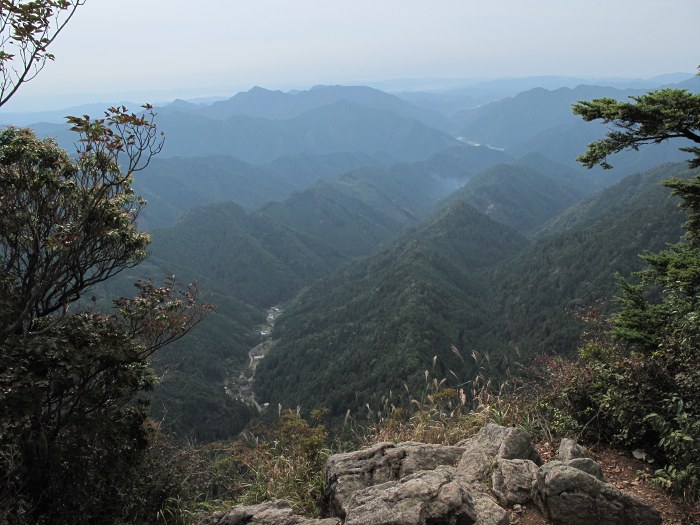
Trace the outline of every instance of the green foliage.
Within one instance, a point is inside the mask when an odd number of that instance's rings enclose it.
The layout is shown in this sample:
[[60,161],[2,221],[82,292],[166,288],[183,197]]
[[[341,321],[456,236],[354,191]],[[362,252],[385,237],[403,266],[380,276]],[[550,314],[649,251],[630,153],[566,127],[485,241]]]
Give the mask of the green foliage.
[[[148,236],[137,231],[134,224],[141,202],[131,189],[131,174],[144,166],[160,146],[150,115],[134,116],[122,108],[111,108],[101,120],[72,119],[81,136],[77,160],[73,160],[50,140],[41,141],[29,130],[10,128],[0,131],[0,199],[3,211],[0,226],[0,466],[5,474],[0,483],[0,516],[11,522],[91,522],[98,513],[104,521],[119,519],[127,506],[133,470],[139,463],[149,440],[146,405],[138,395],[152,386],[154,378],[147,364],[151,355],[169,342],[177,339],[195,325],[210,308],[197,302],[197,287],[179,291],[171,279],[161,286],[139,281],[137,296],[114,300],[115,314],[109,315],[94,310],[70,312],[68,308],[93,286],[138,263],[144,257]],[[120,161],[128,168],[122,173]]]
[[33,79],[43,68],[47,60],[54,60],[53,54],[49,53],[48,48],[70,20],[79,6],[84,4],[86,0],[1,0],[0,8],[0,107],[4,105],[18,90],[23,84]]
[[279,343],[260,365],[256,374],[256,394],[262,400],[287,406],[328,407],[334,415],[343,415],[347,409],[358,410],[367,403],[377,408],[382,396],[391,389],[400,390],[405,382],[414,391],[422,385],[422,372],[437,353],[443,377],[451,370],[456,370],[464,364],[449,348],[456,342],[459,347],[483,326],[486,315],[479,303],[481,289],[480,272],[482,268],[514,253],[527,242],[517,232],[491,220],[476,210],[460,202],[455,202],[416,232],[408,234],[379,255],[355,264],[336,276],[316,283],[297,298],[275,325],[275,333],[280,339]]
[[[671,488],[678,491],[681,487],[695,498],[698,494],[698,455],[693,453],[700,441],[700,368],[698,362],[700,343],[700,303],[698,292],[700,288],[700,175],[689,180],[671,179],[665,182],[682,200],[680,205],[688,214],[684,239],[662,251],[643,255],[648,267],[637,274],[641,283],[635,286],[624,283],[621,298],[622,307],[612,333],[632,351],[638,354],[644,369],[655,371],[652,377],[637,377],[636,381],[648,380],[650,388],[655,390],[656,397],[649,400],[645,421],[652,424],[658,447],[670,469],[666,471]],[[679,445],[682,441],[691,453],[686,455]]]
[[[599,164],[604,168],[612,168],[606,160],[609,155],[625,150],[637,150],[640,146],[648,144],[658,144],[672,138],[683,138],[700,144],[700,95],[677,89],[662,89],[640,96],[629,97],[635,102],[621,102],[611,98],[602,98],[590,101],[581,101],[573,105],[574,113],[581,116],[585,121],[601,120],[606,124],[611,124],[616,128],[607,133],[607,138],[591,143],[586,153],[578,157],[578,161],[589,168]],[[682,151],[691,153],[696,157],[688,162],[692,168],[700,166],[700,147],[683,147]]]
[[[687,232],[681,242],[669,245],[665,250],[642,255],[648,266],[636,274],[639,280],[637,285],[619,278],[620,311],[613,317],[609,328],[601,327],[601,315],[587,316],[588,325],[594,327],[581,351],[583,362],[578,366],[579,376],[567,381],[565,389],[554,397],[555,406],[574,419],[580,431],[592,437],[633,447],[641,447],[657,455],[664,466],[657,474],[663,485],[692,499],[698,495],[697,446],[700,441],[700,386],[700,369],[698,365],[699,338],[697,288],[699,281],[699,249],[697,224],[699,180],[697,175],[687,180],[671,179],[666,182],[682,200],[680,206],[688,211]],[[558,384],[559,379],[551,377],[548,384]]]
[[320,411],[315,413],[316,424],[312,425],[293,411],[283,411],[276,422],[271,425],[258,424],[252,428],[245,438],[234,443],[218,463],[218,469],[242,489],[237,499],[248,504],[259,503],[267,500],[283,498],[289,500],[301,512],[307,515],[319,516],[323,507],[323,488],[322,467],[331,452],[326,443],[327,437],[325,427],[317,423],[325,417]]
[[596,415],[587,396],[581,394],[581,385],[588,385],[592,377],[590,367],[570,358],[559,356],[545,356],[541,355],[533,358],[531,362],[520,367],[514,375],[509,378],[510,384],[504,395],[504,402],[514,407],[513,423],[526,429],[543,440],[551,443],[560,437],[588,437],[590,422],[595,420]]
[[191,523],[197,512],[212,508],[216,500],[227,495],[226,489],[229,485],[229,479],[224,477],[216,468],[215,454],[210,447],[196,445],[186,441],[169,439],[159,427],[153,427],[150,432],[149,446],[144,450],[140,463],[132,470],[130,483],[128,487],[128,498],[124,503],[122,523],[162,523],[167,524],[180,523],[184,524]]
[[[102,506],[106,515],[118,515],[124,502],[122,490],[129,478],[129,465],[136,464],[149,436],[144,425],[147,413],[142,403],[132,403],[136,394],[152,385],[152,377],[145,363],[133,357],[143,351],[112,319],[96,314],[69,315],[55,328],[47,326],[41,335],[5,340],[2,345],[2,363],[0,415],[3,451],[16,451],[20,459],[16,465],[2,465],[10,469],[8,477],[15,485],[16,495],[6,486],[1,488],[6,503],[13,505],[23,501],[31,508],[34,519],[41,517],[61,520],[76,514],[88,517],[99,510],[94,505]],[[90,497],[80,496],[90,486]]]
[[700,417],[696,414],[690,414],[686,411],[683,399],[676,395],[669,399],[665,399],[663,406],[667,416],[655,413],[647,415],[645,419],[650,423],[659,436],[658,446],[663,452],[668,462],[663,468],[656,471],[656,481],[666,488],[691,500],[697,500],[700,496],[700,465],[697,460],[700,456]]
[[[610,334],[615,339],[596,343],[608,349],[584,352],[592,376],[587,383],[578,385],[576,390],[585,402],[584,410],[595,412],[595,426],[606,438],[655,451],[665,466],[657,472],[657,480],[670,489],[694,500],[700,495],[698,454],[700,439],[700,368],[698,362],[700,343],[700,218],[700,174],[687,179],[671,178],[664,182],[681,200],[679,206],[687,212],[683,240],[657,252],[648,252],[642,255],[647,267],[636,274],[637,284],[620,279],[620,311],[613,319]],[[581,103],[573,108],[587,120],[600,118],[623,131],[612,130],[605,140],[593,144],[579,160],[589,166],[600,163],[607,168],[606,156],[626,148],[636,149],[641,144],[658,143],[667,139],[681,137],[700,143],[697,133],[700,98],[684,91],[662,90],[635,99],[636,104],[625,104],[609,99]],[[700,165],[700,149],[684,148],[697,157],[689,162],[694,166]]]
[[141,204],[129,187],[129,176],[121,174],[115,157],[98,153],[83,156],[74,164],[66,153],[50,141],[39,141],[29,129],[7,128],[0,136],[0,188],[3,212],[0,227],[0,242],[2,246],[2,273],[3,310],[17,314],[1,328],[3,334],[26,331],[33,319],[53,314],[64,309],[68,303],[77,300],[85,289],[112,276],[122,269],[137,264],[144,256],[149,239],[147,235],[136,230],[133,221]]

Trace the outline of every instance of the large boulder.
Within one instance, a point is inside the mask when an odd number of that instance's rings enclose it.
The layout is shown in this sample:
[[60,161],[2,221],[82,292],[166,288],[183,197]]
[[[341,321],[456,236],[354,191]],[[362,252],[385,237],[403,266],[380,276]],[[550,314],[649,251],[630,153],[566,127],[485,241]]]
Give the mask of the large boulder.
[[565,438],[561,440],[557,456],[559,461],[592,475],[601,481],[605,481],[601,465],[594,461],[588,450],[571,439]]
[[458,466],[458,472],[468,478],[484,481],[489,479],[496,465],[498,459],[518,459],[529,460],[538,465],[541,464],[541,460],[533,444],[531,435],[522,429],[511,427],[504,427],[491,423],[485,426],[474,436],[458,443],[457,446],[465,449]]
[[491,496],[480,490],[472,490],[470,493],[477,518],[475,525],[509,525],[509,519],[508,512],[501,507]]
[[554,461],[541,466],[537,476],[538,492],[536,500],[542,514],[555,525],[587,525],[591,523],[598,525],[659,525],[663,522],[658,512],[640,499],[625,493],[589,474],[564,462]]
[[567,438],[563,438],[560,443],[557,456],[557,459],[564,462],[576,459],[593,459],[592,456],[586,448],[580,445],[574,440]]
[[440,466],[432,470],[425,470],[407,476],[398,481],[393,481],[365,488],[355,492],[346,505],[345,525],[431,525],[435,524],[454,525],[471,525],[476,523],[476,513],[466,485],[456,476],[453,468]]
[[515,504],[524,504],[533,500],[537,490],[537,478],[538,468],[536,464],[530,460],[514,459],[498,459],[497,464],[492,476],[492,489],[495,495],[501,504],[509,507]]
[[325,464],[323,472],[331,513],[342,517],[346,516],[346,505],[352,495],[359,490],[390,481],[395,481],[419,471],[432,470],[439,466],[456,466],[465,450],[460,447],[426,444],[411,442],[400,443],[396,445],[384,442],[363,450],[331,456]]
[[313,519],[294,514],[291,504],[285,500],[273,500],[256,505],[244,506],[237,506],[225,511],[216,512],[199,522],[199,525],[337,525],[337,518],[319,519]]

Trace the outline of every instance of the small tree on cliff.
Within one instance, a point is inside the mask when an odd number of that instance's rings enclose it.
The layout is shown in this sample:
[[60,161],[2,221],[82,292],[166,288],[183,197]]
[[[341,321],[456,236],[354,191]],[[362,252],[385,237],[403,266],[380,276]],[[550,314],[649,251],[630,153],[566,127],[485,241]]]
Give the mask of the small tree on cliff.
[[[590,101],[581,101],[573,105],[573,113],[579,115],[586,121],[600,120],[605,124],[611,124],[615,129],[608,132],[606,138],[590,144],[586,152],[576,159],[588,168],[598,165],[608,170],[612,166],[606,161],[609,155],[625,150],[636,150],[642,145],[657,144],[673,138],[683,138],[700,144],[700,95],[677,89],[662,89],[637,97],[629,97],[635,102],[623,102],[610,98],[597,99]],[[681,150],[694,154],[694,158],[689,161],[690,167],[700,167],[700,147],[681,147]]]
[[[626,354],[608,354],[597,366],[606,379],[597,384],[603,391],[596,393],[599,413],[612,432],[627,441],[655,448],[668,465],[658,472],[661,482],[693,499],[700,496],[700,174],[686,180],[673,178],[663,182],[681,199],[680,206],[688,213],[683,240],[657,253],[646,253],[641,256],[648,266],[637,274],[637,285],[620,278],[620,310],[613,320],[612,334]],[[602,99],[574,104],[574,112],[588,121],[599,119],[615,127],[605,139],[592,143],[578,160],[589,168],[597,164],[609,169],[606,156],[627,149],[637,150],[640,145],[658,143],[673,138],[684,138],[700,144],[700,96],[681,90],[664,89],[633,98],[634,103]],[[692,168],[700,167],[700,147],[681,147],[694,156],[688,161]]]

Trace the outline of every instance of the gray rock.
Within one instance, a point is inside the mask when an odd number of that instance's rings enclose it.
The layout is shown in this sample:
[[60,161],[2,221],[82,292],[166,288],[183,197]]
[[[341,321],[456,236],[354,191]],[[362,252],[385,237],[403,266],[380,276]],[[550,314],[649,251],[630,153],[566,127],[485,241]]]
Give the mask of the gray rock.
[[497,459],[525,459],[530,460],[539,465],[541,460],[533,445],[531,435],[522,429],[511,427],[503,427],[490,422],[474,436],[458,443],[457,447],[463,447],[465,451],[458,465],[458,471],[466,477],[483,481],[489,479],[496,464]]
[[291,504],[285,500],[274,500],[255,505],[234,507],[226,511],[216,512],[199,523],[199,525],[337,525],[338,518],[320,519],[312,519],[294,514]]
[[498,500],[502,505],[510,507],[515,504],[524,504],[532,501],[535,496],[537,489],[537,478],[538,468],[536,464],[529,460],[522,460],[498,459],[496,468],[492,476],[492,489]]
[[562,462],[554,461],[540,467],[537,477],[538,487],[537,503],[543,515],[555,525],[586,525],[592,523],[599,525],[658,525],[662,523],[659,513],[644,502],[635,497],[625,493],[587,473]]
[[[587,450],[570,440],[562,440],[557,460],[538,468],[535,463],[540,463],[529,434],[522,430],[489,424],[473,437],[453,447],[408,442],[399,444],[381,443],[360,451],[332,456],[325,465],[324,472],[331,512],[344,519],[346,525],[508,525],[510,513],[502,507],[517,507],[534,499],[545,518],[554,525],[580,525],[592,523],[599,525],[661,525],[661,518],[657,511],[636,497],[627,494],[604,482],[600,465],[593,460]],[[294,514],[291,504],[283,499],[258,505],[236,507],[224,512],[218,512],[201,521],[202,525],[337,525],[338,518],[316,520]],[[500,504],[487,492],[484,482],[489,479]]]
[[474,525],[509,525],[509,520],[508,512],[504,509],[489,495],[478,491],[470,491],[470,493],[477,518]]
[[586,448],[580,445],[573,440],[567,438],[563,438],[560,443],[557,458],[561,461],[569,461],[574,459],[583,458],[593,459],[591,455]]
[[561,441],[557,456],[558,461],[583,471],[595,477],[601,481],[605,481],[601,466],[594,460],[588,450],[584,447],[578,444],[573,440],[564,437]]
[[390,481],[395,481],[419,471],[434,469],[441,465],[456,466],[465,450],[459,447],[406,442],[396,445],[389,443],[380,443],[364,450],[331,456],[325,464],[323,472],[331,513],[344,518],[346,511],[346,504],[355,491]]
[[355,492],[347,503],[346,510],[345,525],[429,525],[433,524],[456,525],[470,525],[476,523],[476,515],[468,489],[456,476],[453,468],[439,466],[433,470],[425,470],[405,477],[398,481],[393,481],[359,490]]
[[605,481],[601,465],[590,458],[576,458],[564,463],[568,465],[579,470],[581,470],[595,477],[599,480],[603,482]]
[[442,465],[445,466],[456,466],[464,453],[464,449],[460,447],[431,444],[426,444],[414,442],[403,442],[396,445],[396,450],[403,451],[399,476],[401,477],[424,470],[430,470]]

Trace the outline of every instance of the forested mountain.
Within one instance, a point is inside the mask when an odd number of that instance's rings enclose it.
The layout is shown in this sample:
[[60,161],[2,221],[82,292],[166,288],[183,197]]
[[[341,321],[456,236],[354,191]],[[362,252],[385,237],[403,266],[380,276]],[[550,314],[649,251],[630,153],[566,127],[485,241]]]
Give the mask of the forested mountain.
[[[150,259],[114,285],[123,283],[122,288],[110,290],[106,297],[131,293],[126,284],[140,278],[174,274],[182,283],[197,279],[208,300],[219,307],[198,329],[166,350],[157,363],[160,369],[169,371],[154,394],[154,413],[179,434],[192,434],[199,439],[221,438],[239,430],[251,415],[242,405],[233,402],[223,387],[225,380],[238,374],[248,361],[247,351],[260,341],[259,328],[264,318],[260,309],[289,298],[310,282],[361,255],[369,255],[408,226],[417,224],[432,212],[437,202],[484,167],[510,159],[501,152],[462,144],[423,161],[397,164],[384,169],[361,169],[324,182],[255,211],[230,202],[195,206],[173,225],[154,230]],[[257,167],[226,157],[163,160],[139,175],[146,188],[163,197],[162,204],[144,222],[166,221],[178,211],[172,204],[191,207],[197,200],[210,201],[230,196],[239,200],[255,194],[250,188],[264,188],[272,193],[309,180],[314,173],[327,174],[340,167],[374,160],[362,155],[343,154],[321,157],[297,156]],[[199,162],[205,167],[201,177],[188,177],[187,172]],[[168,183],[167,191],[157,193],[158,183]],[[271,181],[282,180],[281,189],[272,187]]]
[[222,295],[229,296],[261,308],[288,299],[305,284],[338,268],[347,259],[334,247],[323,244],[307,236],[293,231],[263,215],[247,212],[240,206],[231,202],[213,204],[193,209],[172,227],[154,232],[149,262],[171,272],[181,274],[187,281],[198,277],[202,284]]
[[572,318],[575,309],[596,306],[607,312],[615,309],[615,273],[627,276],[643,267],[639,253],[660,249],[670,242],[676,242],[682,233],[683,215],[668,189],[660,186],[659,181],[672,176],[687,178],[691,175],[684,164],[662,166],[647,173],[631,176],[579,205],[573,207],[547,226],[538,240],[516,257],[497,268],[491,276],[492,288],[491,299],[498,304],[501,336],[511,349],[519,348],[527,354],[547,352],[570,353],[580,336],[583,326]]
[[[586,199],[577,205],[566,210],[544,225],[538,232],[538,236],[543,237],[550,234],[562,232],[577,227],[581,227],[592,223],[606,215],[611,216],[622,213],[630,207],[634,208],[639,206],[652,207],[664,202],[664,196],[672,205],[674,200],[666,189],[659,184],[666,178],[675,177],[688,178],[692,172],[687,169],[684,163],[674,164],[663,164],[645,172],[636,174],[626,177],[617,184]],[[675,219],[679,217],[680,211],[674,210]]]
[[[466,359],[473,351],[490,355],[494,374],[520,354],[572,350],[580,330],[569,311],[611,295],[614,271],[626,273],[638,267],[637,253],[676,239],[680,221],[673,204],[657,186],[659,179],[684,169],[667,165],[600,192],[637,166],[651,165],[678,154],[674,148],[654,148],[626,160],[616,157],[612,173],[578,170],[572,161],[586,143],[599,138],[604,130],[571,117],[570,103],[586,98],[633,93],[601,87],[537,89],[456,114],[454,109],[475,104],[461,94],[406,97],[415,104],[372,89],[331,86],[297,93],[273,92],[258,88],[209,106],[178,102],[163,109],[157,124],[167,132],[166,150],[144,171],[136,174],[135,189],[150,202],[138,220],[154,234],[150,259],[135,272],[126,272],[105,297],[124,294],[124,282],[138,278],[175,275],[181,283],[197,279],[208,300],[220,306],[197,330],[160,355],[159,370],[168,373],[154,394],[154,413],[180,434],[195,432],[197,439],[224,438],[243,426],[252,413],[223,389],[226,382],[247,366],[248,350],[259,342],[265,307],[290,301],[273,334],[278,346],[260,365],[254,389],[259,400],[306,407],[329,405],[337,414],[407,384],[416,388],[435,354],[439,356],[437,373],[467,379],[473,367],[450,350],[454,344]],[[46,128],[68,144],[74,140],[54,125]],[[460,123],[460,141],[444,131],[455,129],[445,119]],[[464,144],[469,141],[495,145],[506,149]],[[339,376],[347,381],[333,390]]]
[[417,105],[425,106],[450,116],[460,110],[469,109],[509,97],[515,96],[520,93],[537,88],[541,88],[552,91],[562,88],[574,88],[581,85],[593,85],[621,89],[639,89],[648,90],[675,84],[680,88],[688,88],[685,84],[694,75],[687,73],[673,73],[646,79],[612,78],[594,78],[551,76],[540,76],[521,78],[506,78],[468,82],[456,80],[417,81],[412,90],[401,91],[394,89],[400,97]]
[[[463,111],[452,117],[460,126],[460,132],[466,139],[505,148],[514,154],[521,155],[532,150],[521,150],[522,144],[529,139],[545,131],[579,119],[572,115],[571,105],[579,100],[607,97],[622,99],[630,95],[641,94],[643,90],[622,90],[608,87],[580,85],[574,88],[561,87],[555,90],[550,90],[540,87],[533,88],[475,109]],[[592,123],[591,127],[600,131],[597,125]]]
[[488,169],[475,176],[461,189],[451,195],[449,199],[459,199],[473,206],[498,222],[509,225],[525,235],[531,234],[546,222],[583,198],[584,194],[565,182],[552,179],[526,166],[501,164]]
[[[520,156],[532,152],[538,152],[556,161],[573,166],[582,146],[601,138],[602,130],[598,124],[584,122],[572,114],[571,105],[577,101],[606,97],[621,99],[645,93],[642,89],[618,89],[609,87],[580,85],[574,88],[560,88],[552,91],[541,88],[535,88],[475,109],[466,110],[454,115],[453,119],[460,124],[460,136],[469,141],[504,148],[506,152],[514,156]],[[689,156],[678,151],[678,144],[662,144],[654,148],[620,154],[616,158],[615,166],[618,173],[625,175],[650,168],[662,162],[683,160]],[[697,85],[697,79],[682,84],[690,89]]]
[[439,112],[424,109],[409,103],[396,96],[366,86],[327,86],[319,85],[308,90],[292,92],[272,91],[257,86],[246,92],[241,92],[226,100],[207,105],[188,104],[181,101],[158,108],[159,114],[164,115],[173,111],[183,111],[218,120],[225,120],[233,116],[243,115],[271,120],[282,120],[291,119],[313,109],[343,101],[347,101],[363,107],[381,110],[388,110],[403,116],[418,120],[427,125],[445,131],[454,130],[454,124]]
[[[667,190],[657,185],[661,177],[690,175],[683,165],[667,165],[647,174],[631,177],[572,209],[566,229],[530,244],[510,227],[497,222],[457,199],[427,224],[403,236],[384,251],[308,288],[289,305],[275,332],[279,344],[258,369],[256,390],[264,400],[308,407],[327,406],[338,414],[401,387],[403,380],[416,387],[424,369],[430,368],[433,356],[439,355],[440,373],[447,377],[450,370],[462,372],[461,380],[468,379],[472,366],[461,362],[450,349],[453,344],[467,356],[473,351],[490,355],[494,371],[520,356],[546,352],[572,353],[582,327],[570,316],[574,308],[594,305],[599,299],[611,297],[615,271],[626,275],[642,266],[637,254],[678,239],[682,220]],[[534,192],[522,196],[534,209],[550,200],[546,193]],[[517,199],[517,193],[508,194],[495,185],[491,199]],[[601,202],[616,202],[617,206],[600,206]],[[498,166],[491,175],[499,177]]]
[[[382,155],[393,161],[423,159],[438,151],[459,144],[451,135],[413,118],[389,109],[367,107],[344,99],[311,109],[288,119],[274,120],[244,115],[234,115],[224,120],[210,118],[194,113],[179,111],[168,112],[158,116],[158,128],[166,133],[167,139],[159,158],[218,155],[229,155],[251,163],[266,163],[280,157],[299,154],[318,155],[346,152],[357,152],[372,155]],[[52,124],[37,124],[33,126],[41,136],[54,136],[62,147],[72,149],[76,138],[66,125]]]
[[595,193],[601,189],[611,185],[618,181],[622,177],[614,172],[604,172],[587,170],[580,167],[575,167],[554,161],[541,153],[531,152],[519,158],[515,164],[518,166],[526,166],[560,183],[562,183],[584,194],[589,195]]
[[256,163],[266,162],[282,156],[303,153],[320,155],[341,152],[383,153],[397,159],[418,160],[456,143],[455,139],[416,120],[385,109],[368,108],[343,100],[319,107],[285,120],[270,120],[242,115],[220,120],[179,112],[162,115],[159,119],[159,125],[168,135],[168,141],[162,156],[182,156],[224,154],[232,155],[246,161]]
[[166,159],[155,158],[146,170],[137,174],[134,185],[137,192],[149,202],[140,215],[141,226],[147,230],[171,225],[191,208],[201,205],[224,201],[232,201],[247,208],[254,208],[272,200],[282,200],[294,191],[306,188],[317,180],[328,179],[349,171],[368,166],[379,166],[383,164],[380,160],[364,154],[348,152],[318,156],[306,155],[295,155],[279,158],[262,165],[253,165],[230,156],[214,155],[203,157],[177,157]]
[[459,364],[455,355],[450,352],[450,344],[462,338],[468,338],[484,324],[486,313],[478,307],[481,286],[478,270],[511,255],[524,246],[527,242],[513,230],[492,220],[462,202],[455,202],[424,226],[400,239],[381,254],[355,264],[336,275],[318,282],[296,298],[276,328],[277,346],[258,368],[256,391],[260,399],[289,406],[328,406],[336,415],[350,408],[355,409],[391,388],[400,389],[404,383],[417,388],[434,355],[440,355],[442,365],[456,368]]
[[381,169],[361,169],[318,184],[304,191],[296,193],[282,202],[272,202],[261,208],[261,212],[297,231],[334,246],[350,257],[365,256],[374,253],[380,244],[394,237],[404,228],[418,224],[433,212],[437,203],[483,168],[510,159],[504,153],[486,148],[462,145],[436,154],[424,161],[397,164]]

